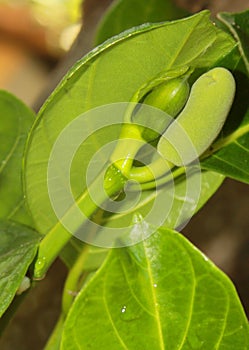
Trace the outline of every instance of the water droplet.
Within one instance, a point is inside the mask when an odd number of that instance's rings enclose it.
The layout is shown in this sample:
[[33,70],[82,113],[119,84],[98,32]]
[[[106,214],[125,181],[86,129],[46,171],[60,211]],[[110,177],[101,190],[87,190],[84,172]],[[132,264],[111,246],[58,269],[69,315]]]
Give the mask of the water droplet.
[[39,268],[45,267],[44,266],[46,262],[46,258],[44,257],[42,257],[38,259],[36,263],[37,266],[39,266]]
[[45,267],[47,263],[47,259],[45,257],[42,257],[38,258],[35,264],[34,277],[34,279],[39,280],[44,278],[44,272],[43,274],[44,267]]
[[123,306],[121,310],[121,313],[125,313],[126,311],[126,306]]
[[154,288],[157,288],[157,284],[155,282],[153,285]]
[[120,316],[122,320],[127,322],[132,321],[141,317],[141,311],[140,307],[136,307],[132,306],[127,307],[125,304],[124,306],[122,306],[120,310],[121,312]]

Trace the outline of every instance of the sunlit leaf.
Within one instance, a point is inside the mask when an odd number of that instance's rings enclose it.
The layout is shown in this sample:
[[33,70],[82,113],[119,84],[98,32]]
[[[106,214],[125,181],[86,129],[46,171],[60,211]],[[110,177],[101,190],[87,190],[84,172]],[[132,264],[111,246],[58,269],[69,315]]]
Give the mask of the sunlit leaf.
[[[61,350],[80,349],[115,349],[172,349],[240,349],[246,350],[249,345],[249,337],[248,326],[246,318],[232,282],[206,257],[181,235],[176,232],[161,228],[156,231],[151,237],[136,245],[126,248],[113,249],[105,263],[88,284],[80,293],[76,299],[66,321],[62,338]],[[146,224],[138,221],[133,228],[131,235],[136,240],[137,235],[144,236],[148,228]]]

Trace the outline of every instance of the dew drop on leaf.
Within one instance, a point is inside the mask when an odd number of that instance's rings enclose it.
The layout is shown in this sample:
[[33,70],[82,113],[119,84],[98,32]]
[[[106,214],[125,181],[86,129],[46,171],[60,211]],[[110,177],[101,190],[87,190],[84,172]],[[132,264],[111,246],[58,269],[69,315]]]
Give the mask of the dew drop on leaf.
[[125,313],[126,311],[126,306],[123,306],[121,310],[121,313]]
[[127,321],[127,322],[135,320],[140,318],[141,316],[141,312],[140,308],[127,307],[125,304],[121,309],[121,313],[120,316],[123,321]]

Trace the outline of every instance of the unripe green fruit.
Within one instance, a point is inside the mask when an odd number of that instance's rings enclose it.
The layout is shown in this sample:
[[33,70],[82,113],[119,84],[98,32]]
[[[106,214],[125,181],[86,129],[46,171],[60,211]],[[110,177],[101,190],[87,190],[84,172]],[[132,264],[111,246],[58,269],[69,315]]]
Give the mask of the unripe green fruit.
[[169,127],[159,141],[158,146],[159,153],[167,160],[178,166],[186,165],[190,163],[200,156],[211,144],[221,131],[232,104],[235,92],[235,82],[231,73],[224,68],[215,68],[200,76],[193,85],[187,104],[176,120]]
[[153,140],[157,138],[167,127],[170,124],[171,120],[168,116],[175,118],[184,106],[187,100],[189,93],[189,87],[186,77],[183,78],[173,78],[163,83],[156,87],[149,93],[147,95],[143,101],[143,104],[152,106],[165,112],[168,115],[166,116],[162,113],[157,113],[151,109],[143,107],[133,118],[133,121],[139,124],[140,123],[147,125],[142,132],[142,137],[148,142]]
[[143,103],[147,104],[154,107],[162,110],[168,114],[172,117],[175,117],[181,110],[185,104],[189,95],[189,85],[186,78],[175,78],[167,81],[161,84],[154,89],[145,98]]

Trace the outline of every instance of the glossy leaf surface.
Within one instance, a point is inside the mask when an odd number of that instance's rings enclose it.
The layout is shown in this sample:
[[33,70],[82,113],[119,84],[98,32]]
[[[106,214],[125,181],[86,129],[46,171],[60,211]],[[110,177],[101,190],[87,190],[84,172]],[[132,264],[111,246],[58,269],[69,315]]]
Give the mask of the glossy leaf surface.
[[[174,182],[173,192],[171,187],[172,183],[159,187],[156,192],[155,189],[142,192],[139,203],[135,209],[145,217],[146,215],[150,215],[154,205],[158,202],[158,217],[162,225],[172,229],[176,227],[182,228],[189,220],[209,199],[217,190],[224,180],[224,176],[220,174],[209,171],[203,171],[201,174],[193,172],[188,178],[187,183],[184,178]],[[115,214],[107,218],[103,218],[102,227],[100,230],[97,242],[100,246],[105,242],[107,241],[106,236],[109,232],[109,228],[122,228],[129,227],[134,214],[134,209],[132,208],[131,210],[123,213]],[[198,200],[198,192],[201,183],[199,201],[196,206],[196,200]],[[167,213],[168,203],[173,204]],[[119,209],[123,209],[121,205]],[[127,205],[126,201],[124,205]]]
[[[230,280],[211,262],[199,251],[181,235],[176,232],[165,229],[158,229],[149,239],[128,248],[113,249],[105,263],[88,284],[79,294],[67,318],[62,339],[61,350],[83,349],[111,349],[126,349],[152,350],[163,349],[236,349],[247,350],[249,343],[248,324],[234,287]],[[148,228],[145,222],[138,221],[131,232],[131,240],[138,235],[144,236]]]

